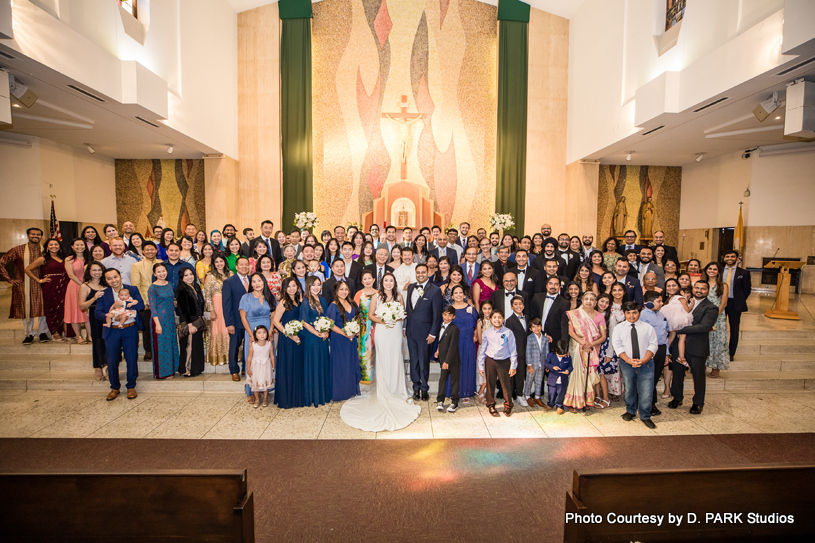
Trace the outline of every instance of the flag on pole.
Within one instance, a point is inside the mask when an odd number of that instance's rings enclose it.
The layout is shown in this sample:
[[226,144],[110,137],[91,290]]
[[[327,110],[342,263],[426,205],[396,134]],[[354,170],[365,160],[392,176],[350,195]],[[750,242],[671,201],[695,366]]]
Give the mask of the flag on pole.
[[733,243],[733,248],[738,251],[741,251],[743,244],[744,235],[744,231],[742,211],[742,203],[740,203],[740,207],[738,219],[734,234]]
[[51,204],[50,225],[50,237],[58,240],[63,242],[61,234],[59,222],[56,217],[55,210],[54,202],[52,198]]

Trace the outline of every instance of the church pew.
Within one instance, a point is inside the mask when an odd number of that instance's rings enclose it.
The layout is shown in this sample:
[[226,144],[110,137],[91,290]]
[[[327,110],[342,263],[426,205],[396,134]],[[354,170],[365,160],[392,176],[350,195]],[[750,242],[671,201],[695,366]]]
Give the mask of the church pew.
[[253,494],[247,491],[247,470],[159,470],[118,473],[75,472],[50,473],[46,472],[0,473],[0,532],[3,540],[11,542],[127,541],[156,542],[160,541],[233,542],[254,543],[254,523]]
[[[568,543],[599,541],[606,543],[640,541],[657,542],[678,541],[698,542],[773,541],[815,541],[815,494],[812,490],[815,480],[815,465],[768,465],[759,466],[679,470],[613,469],[573,473],[573,489],[566,494],[564,541]],[[638,515],[664,515],[662,526],[649,522],[628,522],[637,518],[621,518],[616,515]],[[770,523],[750,523],[749,512],[763,516],[777,514]],[[725,517],[725,513],[741,513],[740,517]],[[695,522],[690,521],[689,514],[696,514]],[[784,515],[786,522],[781,522],[777,515]],[[676,517],[682,515],[681,523],[677,525]]]

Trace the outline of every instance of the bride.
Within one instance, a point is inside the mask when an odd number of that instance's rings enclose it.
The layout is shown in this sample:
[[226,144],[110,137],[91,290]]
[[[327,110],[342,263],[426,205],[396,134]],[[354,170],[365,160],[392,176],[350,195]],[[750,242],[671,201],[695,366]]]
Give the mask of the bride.
[[374,332],[375,364],[374,383],[362,391],[361,395],[346,401],[340,411],[341,419],[351,426],[366,431],[393,431],[406,427],[420,415],[421,407],[413,404],[407,389],[404,367],[402,347],[403,331],[403,320],[399,320],[389,327],[376,315],[377,305],[389,302],[396,302],[404,306],[403,298],[398,290],[396,279],[392,273],[387,273],[383,276],[379,293],[372,298],[368,316],[375,325]]

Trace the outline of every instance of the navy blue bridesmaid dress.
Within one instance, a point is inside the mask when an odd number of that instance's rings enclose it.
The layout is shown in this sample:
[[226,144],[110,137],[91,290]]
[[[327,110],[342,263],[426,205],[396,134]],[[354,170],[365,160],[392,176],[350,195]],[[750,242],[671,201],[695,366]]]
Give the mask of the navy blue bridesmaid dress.
[[[304,346],[304,402],[306,406],[312,405],[316,407],[331,402],[332,390],[329,350],[329,341],[321,339],[304,328],[301,334]],[[328,305],[324,298],[319,298],[323,313],[318,312],[305,299],[300,307],[300,319],[313,327],[313,323],[320,317],[325,315]]]
[[[344,335],[332,331],[330,335],[330,363],[332,371],[332,401],[343,401],[360,394],[359,383],[361,379],[361,370],[359,362],[358,335],[351,340]],[[333,302],[327,309],[327,316],[334,321],[337,327],[343,328],[341,309]],[[346,321],[352,321],[358,312],[352,307],[350,312],[346,312]]]

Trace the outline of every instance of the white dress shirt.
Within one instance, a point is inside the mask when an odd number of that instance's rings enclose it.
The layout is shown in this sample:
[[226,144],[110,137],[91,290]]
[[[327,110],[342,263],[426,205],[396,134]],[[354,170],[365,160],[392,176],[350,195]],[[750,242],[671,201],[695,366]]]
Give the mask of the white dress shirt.
[[544,305],[542,317],[542,326],[544,327],[550,311],[552,307],[557,294],[551,296],[547,291],[546,295],[546,299]]
[[524,315],[522,314],[513,313],[515,317],[519,320],[524,330],[524,331],[528,331],[527,328],[527,324]]
[[415,288],[413,289],[411,297],[411,308],[415,308],[422,295],[424,295],[424,291],[428,283],[427,281],[420,284],[417,283]]
[[517,287],[519,290],[523,290],[524,283],[526,274],[528,269],[528,266],[523,269],[518,268],[517,267],[515,271],[517,279]]
[[520,295],[516,287],[516,290],[512,290],[512,295],[505,291],[505,297],[504,302],[503,313],[507,318],[513,314],[514,312],[512,308],[512,299],[516,295]]
[[[652,325],[639,320],[632,325],[636,328],[638,341],[640,358],[644,358],[647,350],[656,355],[658,347],[657,335]],[[632,323],[626,321],[618,324],[614,329],[612,336],[612,342],[615,352],[619,354],[625,353],[629,358],[633,358],[633,354],[631,338]]]

